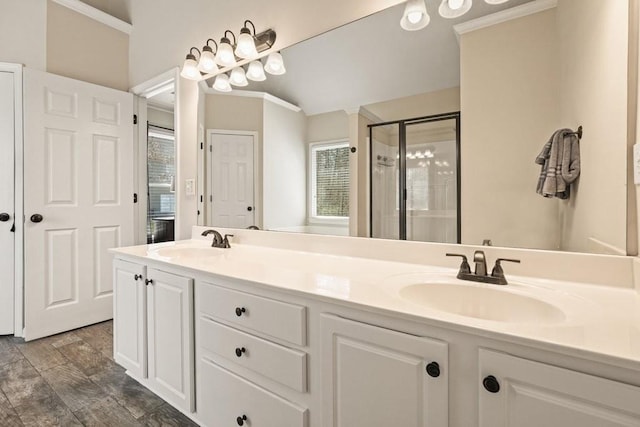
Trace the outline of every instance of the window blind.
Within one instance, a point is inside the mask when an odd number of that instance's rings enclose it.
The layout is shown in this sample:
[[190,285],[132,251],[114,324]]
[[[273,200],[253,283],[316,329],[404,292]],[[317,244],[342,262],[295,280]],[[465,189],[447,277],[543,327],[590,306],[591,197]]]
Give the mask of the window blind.
[[344,217],[349,217],[349,146],[334,147],[329,148],[323,147],[314,148],[315,154],[314,158],[315,168],[315,187],[316,209],[315,216]]

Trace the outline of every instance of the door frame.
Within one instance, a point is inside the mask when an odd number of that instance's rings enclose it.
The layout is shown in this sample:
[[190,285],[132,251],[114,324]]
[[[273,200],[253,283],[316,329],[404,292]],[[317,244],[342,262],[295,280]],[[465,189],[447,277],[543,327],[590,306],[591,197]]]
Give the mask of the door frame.
[[[229,130],[213,128],[206,130],[206,143],[208,147],[211,147],[213,135],[234,135],[251,136],[253,139],[253,189],[254,223],[262,229],[262,212],[261,199],[258,195],[259,182],[261,182],[261,178],[258,167],[259,161],[258,132],[245,130]],[[212,170],[212,150],[205,150],[206,166],[204,173],[204,181],[206,189],[205,205],[206,219],[207,223],[211,223],[212,205],[211,170]],[[263,194],[260,190],[260,196]],[[216,224],[207,224],[212,226]]]
[[23,238],[24,234],[23,173],[23,64],[0,62],[0,71],[13,74],[14,80],[14,212],[15,233],[14,241],[14,335],[22,338],[24,327],[24,260],[23,256],[24,242]]

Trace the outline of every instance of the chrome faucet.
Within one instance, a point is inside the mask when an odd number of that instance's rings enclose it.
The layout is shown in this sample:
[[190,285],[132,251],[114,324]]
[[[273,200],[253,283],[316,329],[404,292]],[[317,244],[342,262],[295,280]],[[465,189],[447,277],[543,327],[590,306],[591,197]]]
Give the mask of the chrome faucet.
[[508,283],[504,274],[501,264],[502,261],[520,263],[520,260],[515,259],[499,258],[497,259],[490,275],[487,274],[486,256],[483,251],[478,250],[474,252],[473,259],[475,266],[475,270],[472,274],[466,255],[459,254],[447,253],[446,256],[454,256],[461,257],[462,261],[457,276],[458,279],[501,285],[507,285]]
[[221,234],[217,231],[212,229],[208,229],[201,233],[202,236],[207,236],[210,234],[214,235],[212,243],[212,247],[219,248],[231,248],[228,238],[234,236],[230,234],[225,234],[223,239]]

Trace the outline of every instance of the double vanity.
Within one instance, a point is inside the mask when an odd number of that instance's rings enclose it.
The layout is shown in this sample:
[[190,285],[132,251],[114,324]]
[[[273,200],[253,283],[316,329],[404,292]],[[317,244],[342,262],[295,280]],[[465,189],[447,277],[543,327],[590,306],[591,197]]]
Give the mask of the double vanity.
[[[211,248],[212,236],[201,236],[208,229],[194,226],[192,240],[114,249],[114,358],[134,378],[200,424],[207,426],[460,426],[640,426],[640,294],[634,282],[634,258],[552,253],[523,250],[264,232],[251,230],[218,230],[229,235],[229,248]],[[457,279],[459,261],[444,256],[452,250],[470,257],[480,249],[490,266],[499,258],[519,259],[521,264],[503,264],[507,286]]]

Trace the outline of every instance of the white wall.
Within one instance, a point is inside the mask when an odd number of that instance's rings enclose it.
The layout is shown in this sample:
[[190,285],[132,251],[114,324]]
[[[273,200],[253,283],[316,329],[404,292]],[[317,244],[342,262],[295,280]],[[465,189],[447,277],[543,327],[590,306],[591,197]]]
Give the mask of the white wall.
[[307,116],[307,142],[313,142],[330,141],[335,140],[348,139],[349,133],[348,114],[343,110],[314,115]]
[[24,64],[28,67],[40,70],[45,70],[46,64],[46,41],[47,15],[46,0],[2,0],[0,18],[0,62],[8,62]]
[[191,236],[191,227],[197,224],[197,195],[186,195],[186,180],[197,180],[198,120],[199,89],[196,82],[179,78],[176,87],[176,139],[176,159],[177,167],[176,190],[175,240],[186,239]]
[[306,144],[306,116],[301,112],[295,112],[289,109],[268,101],[264,101],[263,170],[263,194],[265,202],[263,206],[263,225],[265,229],[280,229],[286,227],[302,226],[306,224],[307,189]]

